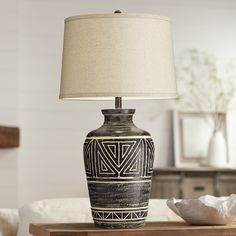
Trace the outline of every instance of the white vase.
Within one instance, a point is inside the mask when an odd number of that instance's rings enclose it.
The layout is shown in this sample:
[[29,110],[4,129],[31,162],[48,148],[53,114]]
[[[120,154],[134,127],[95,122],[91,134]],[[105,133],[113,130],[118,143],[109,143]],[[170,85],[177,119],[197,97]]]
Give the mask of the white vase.
[[209,166],[216,167],[226,167],[228,163],[227,158],[227,150],[225,138],[222,132],[220,131],[215,131],[212,136],[209,143],[208,152],[208,162]]

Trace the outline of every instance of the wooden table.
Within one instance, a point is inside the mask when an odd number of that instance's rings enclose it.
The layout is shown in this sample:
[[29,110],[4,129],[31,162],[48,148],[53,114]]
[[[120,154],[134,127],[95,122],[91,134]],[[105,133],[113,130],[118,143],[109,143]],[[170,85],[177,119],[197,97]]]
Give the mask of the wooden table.
[[63,224],[30,224],[30,233],[35,236],[232,236],[236,235],[236,222],[233,223],[226,226],[190,226],[183,222],[148,222],[144,228],[134,229],[105,229],[95,228],[92,223],[85,223]]

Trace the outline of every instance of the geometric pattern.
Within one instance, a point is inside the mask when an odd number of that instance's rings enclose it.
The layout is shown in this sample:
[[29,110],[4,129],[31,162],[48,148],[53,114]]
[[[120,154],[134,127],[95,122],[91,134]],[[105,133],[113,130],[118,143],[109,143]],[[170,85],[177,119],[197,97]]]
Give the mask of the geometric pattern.
[[91,204],[92,216],[97,225],[109,224],[109,227],[130,227],[130,225],[140,224],[144,222],[148,212],[148,207],[147,207],[151,183],[151,179],[153,170],[154,146],[152,139],[148,136],[128,136],[124,137],[93,137],[85,139],[84,148],[84,162],[88,183]]
[[128,211],[111,211],[113,210],[105,211],[99,211],[92,209],[92,215],[94,220],[109,221],[107,222],[112,221],[112,222],[116,221],[120,222],[124,221],[143,220],[146,218],[148,211],[148,209],[144,209]]
[[151,177],[153,169],[154,147],[153,142],[151,138],[135,138],[129,137],[129,139],[125,138],[124,139],[120,138],[118,139],[112,138],[86,139],[84,146],[84,162],[86,171],[87,179],[92,178],[96,179],[105,178],[119,178],[126,179],[130,177]]

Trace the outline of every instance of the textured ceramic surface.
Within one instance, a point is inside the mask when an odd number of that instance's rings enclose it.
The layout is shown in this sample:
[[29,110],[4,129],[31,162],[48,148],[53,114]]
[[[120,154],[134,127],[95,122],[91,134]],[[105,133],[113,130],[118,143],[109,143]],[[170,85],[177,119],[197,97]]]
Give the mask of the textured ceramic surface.
[[236,215],[236,195],[232,194],[227,198],[219,198],[208,195],[200,197],[199,199],[192,199],[178,201],[175,198],[167,200],[168,207],[172,210],[189,224],[198,225],[225,225],[231,222],[235,219]]
[[102,111],[105,116],[105,121],[102,127],[97,130],[90,132],[87,137],[84,146],[84,159],[91,205],[92,213],[94,221],[97,226],[111,228],[133,228],[143,226],[148,212],[148,203],[150,194],[152,173],[153,169],[154,145],[149,133],[138,128],[133,124],[132,117],[135,111],[131,109],[116,109],[112,110],[104,110]]

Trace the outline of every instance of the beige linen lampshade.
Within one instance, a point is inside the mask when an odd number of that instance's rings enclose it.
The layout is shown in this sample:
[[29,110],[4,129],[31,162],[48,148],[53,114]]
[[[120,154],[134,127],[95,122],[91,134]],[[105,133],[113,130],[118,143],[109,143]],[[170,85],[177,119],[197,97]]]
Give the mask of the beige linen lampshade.
[[112,99],[115,97],[120,97],[136,99],[142,98],[151,99],[175,98],[177,94],[174,67],[170,23],[170,18],[155,15],[139,14],[125,14],[101,14],[76,16],[65,19],[65,26],[61,84],[60,93],[60,98],[75,99]]

